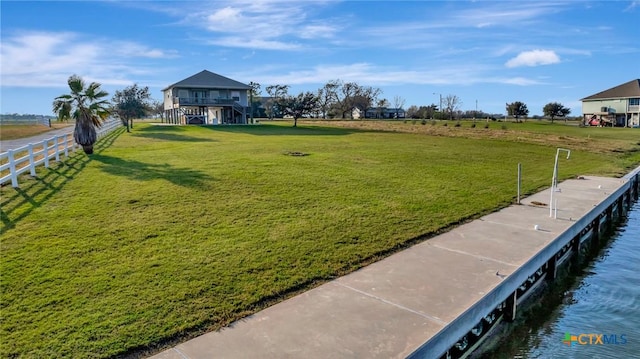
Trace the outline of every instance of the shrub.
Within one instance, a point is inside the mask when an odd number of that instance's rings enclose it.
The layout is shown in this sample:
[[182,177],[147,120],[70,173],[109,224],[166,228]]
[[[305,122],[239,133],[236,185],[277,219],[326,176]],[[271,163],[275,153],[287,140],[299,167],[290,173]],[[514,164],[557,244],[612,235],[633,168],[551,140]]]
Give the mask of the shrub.
[[423,119],[421,122],[422,125],[426,125],[427,122],[426,119]]

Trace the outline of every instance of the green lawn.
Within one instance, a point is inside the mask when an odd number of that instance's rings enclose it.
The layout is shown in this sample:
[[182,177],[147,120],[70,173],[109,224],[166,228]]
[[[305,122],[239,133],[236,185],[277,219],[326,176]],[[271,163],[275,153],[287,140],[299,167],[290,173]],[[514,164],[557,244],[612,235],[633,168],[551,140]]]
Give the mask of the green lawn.
[[[535,128],[514,137],[499,129],[465,129],[482,133],[481,137],[415,133],[395,128],[426,125],[388,124],[388,132],[383,128],[362,129],[325,127],[304,123],[297,129],[286,123],[239,127],[180,127],[137,124],[130,135],[121,129],[101,140],[90,159],[80,151],[49,170],[40,169],[38,179],[22,178],[20,190],[2,186],[0,353],[1,357],[104,357],[153,351],[158,348],[222,326],[283,299],[355,269],[463,221],[512,203],[516,194],[516,169],[519,162],[523,164],[524,192],[530,193],[550,184],[556,146],[540,145]],[[562,160],[559,171],[562,178],[585,174],[618,175],[630,166],[640,164],[639,131],[629,129],[596,137],[606,129],[582,129],[559,126],[549,132],[560,138],[566,130],[569,143],[575,137],[586,139],[600,150],[592,151],[576,146],[570,160]],[[307,156],[290,156],[290,152],[302,152]],[[616,151],[601,150],[607,144]]]

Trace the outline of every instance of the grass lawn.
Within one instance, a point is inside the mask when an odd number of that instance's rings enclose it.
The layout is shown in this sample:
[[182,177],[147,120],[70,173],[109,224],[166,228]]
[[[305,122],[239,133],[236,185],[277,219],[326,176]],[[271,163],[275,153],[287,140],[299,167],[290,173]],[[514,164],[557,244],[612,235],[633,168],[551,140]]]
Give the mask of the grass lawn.
[[[130,135],[119,129],[99,142],[91,158],[80,151],[48,170],[40,169],[38,179],[23,178],[20,189],[1,187],[1,246],[0,357],[100,357],[141,354],[216,329],[294,294],[355,269],[454,225],[512,203],[516,194],[516,169],[519,162],[523,165],[523,191],[530,193],[550,184],[557,144],[573,149],[571,159],[560,162],[561,178],[585,174],[615,175],[640,162],[640,131],[596,128],[577,129],[564,126],[513,129],[453,128],[470,133],[425,134],[430,125],[397,123],[348,121],[336,127],[304,122],[296,129],[285,123],[256,126],[184,127],[137,124]],[[297,151],[307,156],[292,156]]]
[[74,125],[69,123],[64,123],[52,122],[50,127],[43,125],[39,124],[35,125],[0,125],[0,140],[10,140],[28,137],[36,135],[47,132],[51,130],[65,127]]

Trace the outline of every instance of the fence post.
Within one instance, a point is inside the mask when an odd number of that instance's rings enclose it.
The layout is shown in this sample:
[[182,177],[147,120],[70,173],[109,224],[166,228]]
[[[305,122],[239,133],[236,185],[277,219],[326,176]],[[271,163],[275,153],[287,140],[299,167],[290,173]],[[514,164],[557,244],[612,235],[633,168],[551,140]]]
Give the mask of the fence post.
[[34,154],[34,150],[33,152],[34,145],[31,143],[30,142],[28,146],[29,158],[30,174],[32,177],[36,177],[35,163]]
[[8,152],[9,168],[11,176],[11,181],[12,185],[14,188],[18,187],[18,183],[17,176],[15,161],[14,156],[14,149],[9,149]]
[[49,168],[49,151],[48,153],[49,148],[48,144],[49,140],[48,139],[44,139],[42,143],[44,143],[43,144],[44,164],[45,168]]
[[68,158],[69,156],[68,151],[69,145],[68,141],[68,137],[65,133],[65,135],[62,135],[64,147],[64,152],[65,158]]
[[59,141],[59,137],[55,135],[54,140],[55,156],[55,160],[59,162],[60,160]]

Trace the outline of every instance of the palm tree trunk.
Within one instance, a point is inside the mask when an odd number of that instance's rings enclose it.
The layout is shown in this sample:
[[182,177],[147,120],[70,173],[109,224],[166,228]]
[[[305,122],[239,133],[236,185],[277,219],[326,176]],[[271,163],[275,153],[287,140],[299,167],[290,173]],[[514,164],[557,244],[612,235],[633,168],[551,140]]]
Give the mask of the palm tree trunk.
[[74,141],[83,147],[83,151],[87,154],[93,154],[93,146],[97,139],[97,134],[94,126],[91,122],[87,121],[77,120],[75,127],[74,134]]

